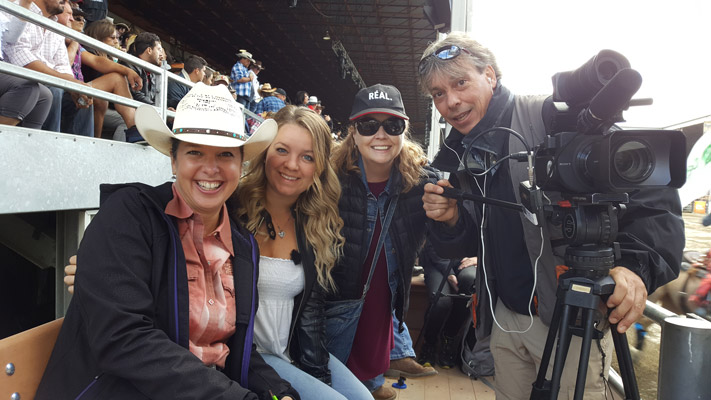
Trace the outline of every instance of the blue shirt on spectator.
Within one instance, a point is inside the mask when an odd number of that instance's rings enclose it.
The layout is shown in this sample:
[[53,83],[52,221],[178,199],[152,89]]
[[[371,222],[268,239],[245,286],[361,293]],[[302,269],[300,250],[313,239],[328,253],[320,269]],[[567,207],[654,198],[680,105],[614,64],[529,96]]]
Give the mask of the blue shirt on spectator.
[[239,61],[233,66],[230,77],[232,82],[231,84],[233,88],[236,92],[237,96],[246,96],[250,97],[252,93],[251,91],[252,85],[251,79],[242,83],[236,82],[239,80],[249,76],[249,72],[247,68]]
[[263,112],[278,112],[282,108],[286,106],[284,101],[274,96],[268,96],[258,103],[256,107],[254,112],[257,114],[261,114]]

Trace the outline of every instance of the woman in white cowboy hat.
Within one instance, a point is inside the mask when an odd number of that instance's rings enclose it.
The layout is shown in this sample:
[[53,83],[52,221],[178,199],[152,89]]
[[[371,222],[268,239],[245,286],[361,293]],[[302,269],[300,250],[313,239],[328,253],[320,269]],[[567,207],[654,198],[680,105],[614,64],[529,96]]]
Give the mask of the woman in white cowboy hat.
[[175,181],[154,187],[142,184],[102,185],[101,208],[85,232],[78,254],[83,267],[77,275],[76,289],[36,398],[128,399],[271,399],[272,394],[281,399],[299,398],[297,392],[271,368],[253,348],[253,330],[257,301],[257,278],[259,251],[254,237],[231,218],[225,202],[238,186],[243,161],[249,161],[269,145],[277,131],[275,121],[267,121],[248,139],[243,132],[243,115],[226,88],[222,86],[209,87],[199,83],[179,102],[172,132],[167,128],[153,107],[144,105],[135,112],[138,129],[151,146],[171,158]]

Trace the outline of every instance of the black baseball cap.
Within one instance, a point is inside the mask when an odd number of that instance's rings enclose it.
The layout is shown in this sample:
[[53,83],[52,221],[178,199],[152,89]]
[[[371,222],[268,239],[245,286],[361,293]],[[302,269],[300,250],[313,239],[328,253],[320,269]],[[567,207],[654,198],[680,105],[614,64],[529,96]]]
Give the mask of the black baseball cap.
[[277,88],[276,91],[276,93],[281,94],[279,95],[287,96],[287,94],[285,90],[281,88]]
[[362,89],[356,94],[349,119],[354,120],[368,114],[377,113],[382,113],[392,115],[409,121],[409,117],[406,115],[400,92],[398,89],[390,85],[377,84],[372,86]]

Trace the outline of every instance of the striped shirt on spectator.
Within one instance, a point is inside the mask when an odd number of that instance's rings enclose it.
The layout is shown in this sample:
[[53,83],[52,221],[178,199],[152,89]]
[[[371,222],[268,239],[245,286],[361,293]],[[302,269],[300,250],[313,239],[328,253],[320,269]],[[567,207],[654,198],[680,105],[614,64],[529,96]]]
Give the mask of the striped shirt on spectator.
[[[23,32],[15,43],[8,43],[3,50],[5,56],[5,60],[12,64],[20,66],[25,66],[35,61],[40,61],[50,68],[58,72],[74,76],[68,60],[68,55],[64,37],[51,31],[32,23],[28,23]],[[30,7],[30,11],[42,15],[42,11],[34,2]],[[54,16],[49,18],[56,22],[58,17]]]
[[231,84],[233,88],[236,92],[237,96],[243,96],[250,97],[252,94],[252,81],[250,80],[242,83],[236,82],[240,79],[250,76],[249,71],[242,63],[238,60],[236,64],[233,66],[230,77],[232,82]]

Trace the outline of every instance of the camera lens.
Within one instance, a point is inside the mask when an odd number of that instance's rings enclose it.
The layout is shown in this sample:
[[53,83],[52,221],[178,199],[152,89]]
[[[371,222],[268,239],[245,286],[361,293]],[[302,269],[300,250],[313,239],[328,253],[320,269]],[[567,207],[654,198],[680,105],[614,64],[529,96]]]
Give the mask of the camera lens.
[[620,178],[628,182],[639,183],[650,177],[654,167],[654,161],[652,153],[646,143],[636,140],[632,140],[623,143],[618,146],[614,152],[613,157],[614,168]]

